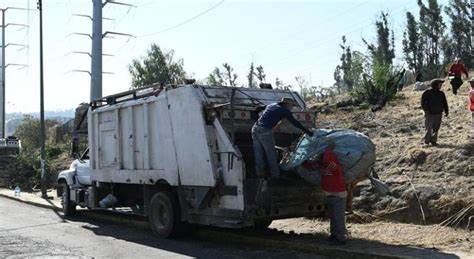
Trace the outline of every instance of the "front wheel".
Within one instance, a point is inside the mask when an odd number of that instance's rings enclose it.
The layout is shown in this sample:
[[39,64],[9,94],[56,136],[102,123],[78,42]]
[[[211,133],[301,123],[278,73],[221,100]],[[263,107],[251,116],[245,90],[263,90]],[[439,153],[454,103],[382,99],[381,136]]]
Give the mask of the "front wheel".
[[176,236],[182,231],[184,224],[181,220],[180,208],[178,200],[175,195],[167,191],[163,191],[155,194],[152,198],[150,203],[149,216],[148,214],[150,227],[155,234],[159,237],[164,238]]
[[61,200],[63,211],[64,216],[71,216],[75,214],[76,212],[76,204],[72,201],[70,199],[70,189],[67,183],[62,183],[62,200]]

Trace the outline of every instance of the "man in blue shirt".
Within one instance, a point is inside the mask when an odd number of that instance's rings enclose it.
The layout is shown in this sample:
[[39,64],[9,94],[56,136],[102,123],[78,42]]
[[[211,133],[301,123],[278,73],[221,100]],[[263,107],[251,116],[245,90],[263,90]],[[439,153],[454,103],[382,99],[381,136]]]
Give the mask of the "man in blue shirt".
[[264,178],[265,174],[264,169],[265,165],[264,156],[266,156],[270,172],[271,178],[278,178],[280,174],[275,147],[275,142],[272,130],[283,118],[286,118],[290,123],[312,137],[313,133],[307,129],[293,117],[291,110],[295,105],[293,99],[289,98],[282,98],[280,102],[271,104],[266,107],[262,114],[252,128],[252,137],[255,160],[256,174],[259,177]]

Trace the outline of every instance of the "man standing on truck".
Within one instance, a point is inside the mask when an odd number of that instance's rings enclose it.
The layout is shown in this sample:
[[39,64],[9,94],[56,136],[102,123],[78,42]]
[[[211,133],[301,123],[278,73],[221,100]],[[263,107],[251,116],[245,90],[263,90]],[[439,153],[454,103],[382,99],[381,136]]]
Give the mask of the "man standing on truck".
[[295,105],[293,99],[289,98],[282,98],[280,102],[268,105],[252,128],[252,137],[255,160],[256,174],[259,177],[264,178],[265,174],[264,170],[265,166],[264,156],[266,156],[271,178],[279,178],[280,174],[280,171],[277,159],[274,136],[272,130],[284,117],[292,124],[310,136],[313,136],[313,133],[307,129],[293,117],[291,110]]

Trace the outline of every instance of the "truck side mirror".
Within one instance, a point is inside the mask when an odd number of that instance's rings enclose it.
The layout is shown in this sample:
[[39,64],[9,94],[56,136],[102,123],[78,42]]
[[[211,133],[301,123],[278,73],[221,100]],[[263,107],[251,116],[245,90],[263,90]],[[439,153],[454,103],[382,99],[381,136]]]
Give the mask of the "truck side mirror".
[[79,138],[74,137],[72,138],[71,149],[71,156],[77,159],[79,156]]

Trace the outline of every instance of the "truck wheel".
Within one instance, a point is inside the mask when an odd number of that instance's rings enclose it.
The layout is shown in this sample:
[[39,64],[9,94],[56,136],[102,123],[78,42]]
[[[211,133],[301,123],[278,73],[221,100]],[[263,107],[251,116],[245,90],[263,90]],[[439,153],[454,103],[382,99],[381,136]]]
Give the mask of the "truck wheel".
[[269,219],[261,219],[259,220],[255,220],[254,227],[257,230],[263,230],[268,228],[271,224],[273,220]]
[[71,216],[75,214],[76,210],[76,204],[70,200],[70,189],[67,183],[62,183],[62,198],[61,200],[63,211],[64,216]]
[[150,203],[149,216],[148,214],[150,227],[157,236],[161,238],[173,237],[179,234],[184,225],[181,221],[180,209],[178,199],[170,192],[165,191],[156,193],[152,198]]

